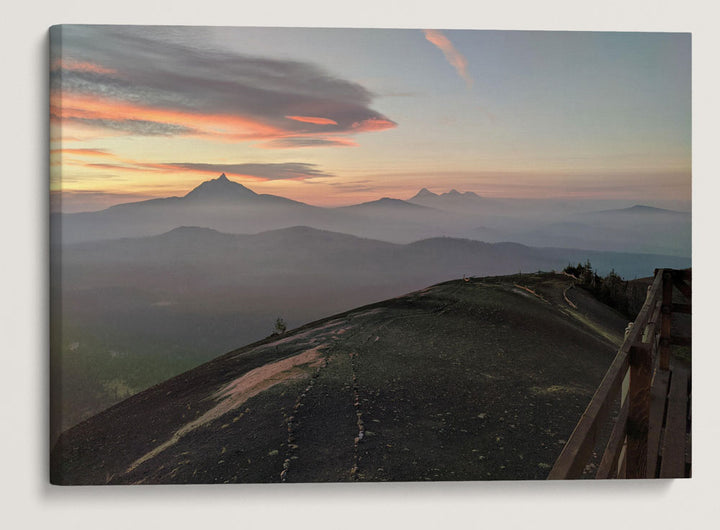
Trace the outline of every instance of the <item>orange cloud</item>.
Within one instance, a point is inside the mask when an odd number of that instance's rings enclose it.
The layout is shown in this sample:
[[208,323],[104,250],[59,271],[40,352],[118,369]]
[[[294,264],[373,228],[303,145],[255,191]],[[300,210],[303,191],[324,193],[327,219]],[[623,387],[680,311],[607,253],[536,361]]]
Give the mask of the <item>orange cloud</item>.
[[79,61],[69,58],[55,60],[51,66],[51,70],[60,70],[60,69],[72,71],[87,72],[91,72],[101,74],[116,74],[117,71],[91,62]]
[[99,149],[83,148],[75,148],[71,149],[51,149],[50,154],[52,155],[63,154],[78,155],[96,157],[114,157],[111,153]]
[[176,126],[193,130],[195,134],[222,137],[230,141],[234,140],[267,139],[286,135],[285,131],[249,118],[231,115],[192,113],[192,112],[151,107],[139,104],[84,95],[63,93],[61,97],[51,100],[51,114],[62,120],[73,120],[96,121],[100,123],[104,121],[143,121]]
[[458,52],[448,38],[443,35],[439,30],[424,30],[424,34],[426,39],[440,49],[449,63],[454,67],[457,72],[465,81],[468,87],[472,86],[473,81],[467,70],[467,61],[463,55]]
[[[51,114],[53,122],[64,121],[77,124],[82,127],[112,129],[132,132],[134,128],[157,131],[150,134],[181,134],[195,136],[210,136],[217,140],[229,142],[255,140],[277,141],[274,145],[266,143],[265,147],[278,148],[333,146],[356,146],[351,139],[318,137],[326,133],[319,131],[292,131],[266,124],[252,118],[227,114],[209,114],[156,107],[95,96],[63,92],[53,94],[51,98]],[[338,134],[380,131],[396,127],[396,122],[383,118],[369,118],[352,124],[348,131],[338,131]],[[333,119],[305,116],[286,116],[296,121],[317,124],[338,124]],[[304,142],[297,138],[307,138]]]
[[285,116],[285,118],[301,122],[322,125],[339,125],[336,121],[328,118],[305,116]]
[[122,172],[143,172],[147,173],[151,169],[155,169],[153,165],[145,165],[142,167],[136,167],[123,164],[95,163],[91,163],[89,164],[81,164],[85,167],[99,169],[108,169],[119,170]]

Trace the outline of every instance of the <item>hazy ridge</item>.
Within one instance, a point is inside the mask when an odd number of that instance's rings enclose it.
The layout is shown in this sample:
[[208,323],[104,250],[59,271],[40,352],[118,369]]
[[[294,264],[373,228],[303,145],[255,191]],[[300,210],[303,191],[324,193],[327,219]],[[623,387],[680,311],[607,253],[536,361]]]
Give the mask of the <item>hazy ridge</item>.
[[471,192],[461,193],[455,190],[439,195],[424,189],[408,200],[387,197],[341,208],[323,208],[273,195],[261,195],[223,176],[204,182],[184,196],[117,205],[98,212],[54,214],[55,240],[70,243],[115,238],[157,235],[181,226],[202,226],[229,233],[255,233],[295,226],[305,226],[397,243],[408,243],[422,239],[443,236],[473,239],[490,242],[513,241],[528,245],[690,256],[691,214],[636,205],[618,210],[600,210],[601,202],[486,198]]

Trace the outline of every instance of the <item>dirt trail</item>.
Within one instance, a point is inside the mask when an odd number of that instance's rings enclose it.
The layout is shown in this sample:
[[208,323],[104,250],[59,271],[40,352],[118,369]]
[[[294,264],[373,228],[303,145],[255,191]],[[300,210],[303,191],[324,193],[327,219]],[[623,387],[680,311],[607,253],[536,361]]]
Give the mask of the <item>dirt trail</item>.
[[563,292],[563,298],[568,305],[574,309],[577,309],[577,305],[570,300],[567,295],[570,289],[574,288],[574,284],[571,284],[565,288]]

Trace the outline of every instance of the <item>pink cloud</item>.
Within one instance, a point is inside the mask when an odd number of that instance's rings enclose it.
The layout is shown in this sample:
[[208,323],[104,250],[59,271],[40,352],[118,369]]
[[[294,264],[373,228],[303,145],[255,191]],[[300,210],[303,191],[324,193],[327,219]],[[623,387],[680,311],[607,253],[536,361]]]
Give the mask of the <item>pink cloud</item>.
[[84,148],[66,148],[64,149],[51,149],[50,152],[51,155],[62,154],[79,155],[83,156],[102,157],[111,157],[115,156],[106,151],[98,149]]
[[424,30],[424,34],[426,39],[440,49],[449,63],[454,67],[457,72],[465,81],[468,87],[472,87],[473,81],[467,70],[467,61],[463,55],[458,52],[447,37],[437,30]]
[[285,116],[285,118],[301,122],[322,125],[338,125],[337,121],[327,118],[307,116]]

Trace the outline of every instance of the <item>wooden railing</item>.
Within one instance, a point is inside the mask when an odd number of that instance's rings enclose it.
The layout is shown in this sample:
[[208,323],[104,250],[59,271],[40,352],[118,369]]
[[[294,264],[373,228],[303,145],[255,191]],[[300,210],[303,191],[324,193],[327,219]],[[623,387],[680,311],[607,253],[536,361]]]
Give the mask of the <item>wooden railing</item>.
[[[672,312],[690,313],[691,309],[691,272],[687,270],[658,269],[648,290],[645,302],[605,376],[549,474],[548,479],[592,478],[592,470],[596,470],[593,478],[643,478],[652,475],[658,454],[659,434],[650,430],[650,399],[654,373],[666,372],[669,368],[670,348],[673,344],[690,345],[690,338],[671,336]],[[672,303],[674,286],[680,291],[688,303]],[[598,465],[590,466],[594,451],[599,455],[601,450],[602,456]],[[614,423],[608,421],[610,414],[617,411]]]

